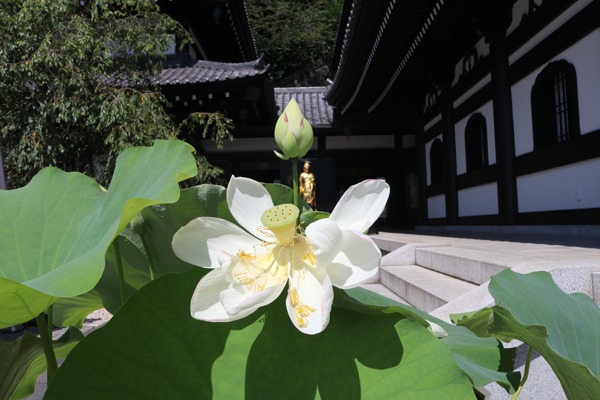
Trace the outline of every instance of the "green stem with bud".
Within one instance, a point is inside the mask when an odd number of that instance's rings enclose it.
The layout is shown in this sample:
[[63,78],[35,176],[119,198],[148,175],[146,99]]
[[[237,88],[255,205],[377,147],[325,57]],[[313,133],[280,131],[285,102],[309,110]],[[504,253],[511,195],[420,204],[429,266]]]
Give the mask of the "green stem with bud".
[[299,208],[299,179],[297,169],[297,159],[293,157],[292,162],[292,167],[293,189],[293,205]]
[[53,305],[50,305],[47,312],[48,318],[48,330],[50,337],[52,337],[53,331]]
[[531,346],[530,345],[529,350],[527,356],[524,372],[523,377],[520,383],[519,387],[513,396],[511,400],[516,400],[518,397],[528,377],[529,369],[532,357],[533,351],[533,347]]
[[143,235],[140,235],[141,241],[142,239],[142,244],[147,255],[149,264],[150,279],[152,282],[155,278],[155,274],[153,262],[151,254],[150,255],[149,247]]
[[48,371],[47,376],[47,383],[50,384],[58,368],[56,357],[54,350],[52,346],[52,337],[47,327],[44,313],[43,312],[36,317],[36,322],[42,343],[43,348],[46,358]]
[[119,241],[118,242],[119,236],[117,236],[113,242],[115,250],[115,254],[117,266],[117,270],[119,279],[120,290],[121,302],[121,307],[125,302],[126,298],[125,293],[125,282],[120,250]]

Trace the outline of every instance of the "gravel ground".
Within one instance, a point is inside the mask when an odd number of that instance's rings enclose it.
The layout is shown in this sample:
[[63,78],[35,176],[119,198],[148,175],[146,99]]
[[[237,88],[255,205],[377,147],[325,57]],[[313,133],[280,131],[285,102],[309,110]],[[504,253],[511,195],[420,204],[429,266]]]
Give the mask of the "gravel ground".
[[[84,322],[83,327],[81,330],[85,335],[108,322],[113,316],[105,309],[101,309],[95,311],[88,315]],[[38,331],[37,327],[27,326],[24,330],[22,325],[17,327],[13,327],[14,331],[8,328],[0,330],[0,340],[7,341],[14,341],[23,335],[25,331],[27,331],[38,335]],[[53,339],[55,340],[61,337],[68,328],[55,327],[53,329]]]

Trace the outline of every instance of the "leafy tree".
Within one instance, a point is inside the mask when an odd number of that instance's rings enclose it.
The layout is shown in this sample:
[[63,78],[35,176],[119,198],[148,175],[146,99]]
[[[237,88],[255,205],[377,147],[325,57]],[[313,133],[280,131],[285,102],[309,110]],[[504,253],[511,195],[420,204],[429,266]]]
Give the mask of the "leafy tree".
[[327,58],[331,55],[336,37],[337,25],[342,4],[342,0],[248,0],[246,4],[258,52],[265,53],[267,60],[272,66],[272,75],[276,81],[297,71],[311,67],[316,63]]
[[[156,138],[185,137],[202,125],[203,134],[210,136],[220,144],[224,138],[230,138],[231,121],[218,114],[194,113],[180,125],[171,120],[164,111],[168,103],[154,83],[162,69],[160,60],[172,41],[172,32],[187,39],[188,34],[176,21],[161,13],[154,0],[0,0],[0,35],[3,39],[0,48],[0,131],[8,184],[12,188],[23,186],[43,167],[56,166],[67,171],[76,170],[98,178],[105,185],[113,170],[117,155],[127,146],[150,146]],[[197,181],[214,177],[219,171],[211,167],[203,157],[197,156],[201,172]]]

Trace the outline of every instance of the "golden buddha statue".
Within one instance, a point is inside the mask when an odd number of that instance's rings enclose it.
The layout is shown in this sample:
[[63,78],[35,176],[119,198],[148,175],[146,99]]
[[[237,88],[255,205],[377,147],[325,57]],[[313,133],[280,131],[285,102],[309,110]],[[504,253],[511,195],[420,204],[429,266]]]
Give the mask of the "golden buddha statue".
[[309,162],[305,162],[304,167],[304,172],[301,173],[299,179],[299,193],[301,197],[305,200],[307,204],[314,208],[316,207],[316,186],[315,177],[313,173],[309,171],[310,167]]

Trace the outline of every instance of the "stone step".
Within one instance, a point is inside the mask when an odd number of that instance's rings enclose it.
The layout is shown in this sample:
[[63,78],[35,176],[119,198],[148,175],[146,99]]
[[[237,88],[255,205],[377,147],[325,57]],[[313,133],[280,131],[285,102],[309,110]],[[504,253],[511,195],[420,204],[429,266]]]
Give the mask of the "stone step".
[[381,295],[391,299],[397,302],[399,302],[407,305],[412,306],[412,305],[385,286],[380,283],[375,283],[371,284],[364,284],[359,287]]
[[449,247],[423,248],[416,248],[416,264],[423,267],[470,282],[480,285],[490,280],[490,278],[507,268],[512,268],[526,263],[542,261],[540,257],[532,257],[506,252],[487,251],[467,248],[455,247]]
[[[449,244],[431,243],[402,243],[402,246],[395,248],[396,249],[386,254],[385,255],[385,250],[381,250],[383,255],[380,266],[410,265],[416,265],[416,248],[426,247],[447,246]],[[376,275],[363,283],[369,284],[376,283],[380,283],[380,268]],[[381,241],[375,243],[379,246],[383,245]],[[375,238],[373,235],[371,238]]]
[[383,266],[381,269],[381,283],[397,295],[415,307],[426,312],[430,312],[463,295],[477,288],[479,286],[417,265],[403,265],[401,266]]

